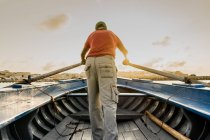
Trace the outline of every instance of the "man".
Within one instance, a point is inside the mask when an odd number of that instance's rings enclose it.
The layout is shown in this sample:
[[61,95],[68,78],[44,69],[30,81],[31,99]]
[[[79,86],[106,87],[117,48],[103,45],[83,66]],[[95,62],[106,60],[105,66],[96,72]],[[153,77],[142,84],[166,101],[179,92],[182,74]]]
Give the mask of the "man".
[[[85,70],[87,78],[88,92],[89,110],[91,126],[92,128],[92,132],[93,140],[118,140],[118,133],[116,119],[116,114],[118,99],[118,95],[119,93],[116,86],[117,82],[117,70],[115,64],[115,53],[116,47],[123,53],[126,59],[127,51],[126,49],[118,37],[112,32],[108,30],[106,24],[100,20],[95,27],[96,31],[90,34],[85,44],[81,54],[82,64],[86,63]],[[85,60],[86,53],[88,58]]]

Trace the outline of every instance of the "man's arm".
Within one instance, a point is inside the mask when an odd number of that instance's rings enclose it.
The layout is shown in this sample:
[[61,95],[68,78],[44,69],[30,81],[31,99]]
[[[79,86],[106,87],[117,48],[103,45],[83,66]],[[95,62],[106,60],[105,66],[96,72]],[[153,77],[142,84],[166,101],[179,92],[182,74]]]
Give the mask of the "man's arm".
[[120,39],[117,37],[118,41],[117,45],[118,49],[122,52],[125,58],[125,60],[123,62],[124,65],[126,65],[130,62],[129,61],[127,57],[128,52],[126,48],[124,46]]
[[85,58],[87,51],[88,53],[89,47],[84,47],[81,53],[81,58],[82,64],[85,64]]
[[128,51],[127,50],[124,46],[120,39],[117,37],[118,42],[117,45],[117,46],[121,52],[122,52],[126,59],[127,57]]
[[127,49],[126,49],[122,43],[118,45],[119,50],[122,52],[126,59],[128,53]]

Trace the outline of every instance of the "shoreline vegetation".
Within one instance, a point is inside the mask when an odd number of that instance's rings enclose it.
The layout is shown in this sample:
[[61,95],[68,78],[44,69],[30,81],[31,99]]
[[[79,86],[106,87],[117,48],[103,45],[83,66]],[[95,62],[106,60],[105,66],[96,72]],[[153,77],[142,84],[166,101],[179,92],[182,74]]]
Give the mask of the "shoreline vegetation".
[[[135,79],[139,79],[158,80],[163,81],[166,80],[173,80],[166,77],[161,76],[147,72],[143,71],[119,71],[117,75],[120,77]],[[7,70],[3,71],[0,71],[0,82],[16,82],[23,79],[27,79],[29,74],[31,77],[35,77],[39,75],[40,74],[32,74],[29,72],[11,72]],[[86,78],[85,73],[83,72],[81,73],[64,73],[58,74],[39,81],[42,82],[54,82],[59,80],[76,79],[81,79]],[[174,71],[176,72],[170,72],[170,73],[181,76],[186,77],[188,77],[195,80],[210,80],[210,76],[197,76],[194,74],[189,74],[191,75],[185,74],[179,71]]]

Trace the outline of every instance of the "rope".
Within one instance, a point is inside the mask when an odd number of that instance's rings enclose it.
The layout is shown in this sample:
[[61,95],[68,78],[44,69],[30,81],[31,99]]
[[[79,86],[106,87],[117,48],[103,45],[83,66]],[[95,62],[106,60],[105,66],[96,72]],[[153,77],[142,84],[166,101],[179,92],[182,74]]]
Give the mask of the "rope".
[[[66,125],[65,131],[64,129],[63,132],[64,132],[68,129],[73,129],[73,132],[67,134],[63,134],[58,131],[56,127],[55,120],[56,111],[55,113],[54,111],[54,126],[55,130],[59,136],[63,137],[70,136],[69,140],[71,140],[73,136],[75,133],[83,131],[87,129],[91,129],[89,127],[81,129],[76,130],[79,124],[80,124],[80,119],[78,123],[77,121],[76,123],[72,121],[71,121],[67,124]],[[76,125],[76,127],[71,127],[71,125]]]
[[[32,86],[39,91],[44,94],[50,97],[51,99],[51,103],[53,104],[54,108],[54,113],[53,117],[54,127],[57,134],[62,137],[71,136],[70,139],[71,140],[74,134],[78,132],[80,132],[87,129],[91,129],[89,127],[87,128],[80,129],[76,130],[79,123],[80,123],[80,119],[78,123],[73,123],[72,121],[68,124],[66,124],[66,129],[63,131],[66,131],[68,129],[74,129],[74,131],[72,133],[66,134],[65,135],[60,133],[57,129],[56,126],[55,117],[56,119],[56,113],[60,113],[59,112],[57,105],[56,106],[55,101],[57,101],[59,99],[63,99],[68,97],[68,95],[65,97],[64,98],[62,97],[55,100],[55,98],[48,93],[32,84],[31,84],[30,79],[23,79],[23,81],[27,84],[28,84]],[[68,90],[60,86],[56,85],[58,88],[66,93],[67,91],[69,92]],[[19,140],[21,140],[21,139],[16,129],[15,124],[14,126],[16,135],[17,135]],[[71,124],[77,125],[76,127],[72,128],[68,125],[73,125]],[[16,79],[18,78],[13,74],[10,76],[12,76]],[[54,85],[49,85],[52,86]],[[23,90],[20,92],[21,93]]]
[[[72,136],[76,133],[87,129],[91,129],[89,127],[87,128],[80,129],[76,130],[80,122],[80,119],[78,123],[73,123],[72,121],[68,124],[66,124],[66,128],[63,132],[67,130],[68,129],[73,129],[75,130],[71,133],[67,134],[63,134],[58,131],[56,127],[55,119],[56,117],[56,113],[60,113],[59,112],[58,108],[55,102],[56,101],[55,98],[46,92],[37,87],[29,82],[28,80],[24,79],[27,84],[31,85],[35,88],[37,89],[44,94],[50,97],[51,99],[51,101],[53,105],[54,109],[54,114],[53,119],[55,131],[56,131],[58,135],[62,137],[71,136],[70,139],[71,140]],[[68,90],[62,87],[57,85],[57,88],[58,86],[61,90],[66,92]],[[68,126],[73,124],[77,126],[73,128],[72,128]],[[59,99],[61,99],[60,97]]]
[[[79,122],[80,124],[80,119],[78,123],[73,123],[72,121],[68,124],[66,124],[66,129],[64,131],[67,129],[73,129],[75,130],[71,133],[65,135],[60,133],[56,128],[55,120],[56,114],[56,113],[60,113],[59,112],[57,105],[55,103],[55,98],[48,93],[44,91],[32,84],[31,83],[32,80],[30,76],[28,76],[28,79],[24,79],[22,80],[23,82],[32,86],[39,91],[44,94],[50,97],[51,99],[51,103],[53,104],[54,108],[54,117],[53,115],[54,125],[55,130],[60,136],[64,137],[69,136],[71,135],[70,140],[74,134],[81,131],[88,129],[90,129],[89,127],[87,128],[80,129],[76,130],[78,126]],[[81,65],[81,63],[79,63],[77,64],[63,68],[46,74],[36,77],[34,77],[38,79],[42,77],[48,77],[46,76],[51,75],[55,73],[59,73],[60,71],[64,71]],[[60,86],[56,86],[61,90],[64,91],[65,94],[66,92],[68,90]],[[17,130],[16,132],[16,128],[15,127],[15,131],[17,135],[19,140],[21,140],[19,136]],[[18,79],[14,74],[14,73],[10,76],[13,76],[17,81]],[[68,125],[72,125],[73,124],[77,126],[73,128]],[[68,96],[67,94],[66,99]]]

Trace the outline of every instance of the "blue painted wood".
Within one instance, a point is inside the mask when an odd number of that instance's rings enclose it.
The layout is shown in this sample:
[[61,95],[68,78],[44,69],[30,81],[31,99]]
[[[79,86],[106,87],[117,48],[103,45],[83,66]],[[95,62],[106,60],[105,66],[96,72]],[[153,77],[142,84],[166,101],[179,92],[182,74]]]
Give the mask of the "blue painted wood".
[[[179,85],[171,85],[163,84],[152,82],[147,82],[140,80],[134,79],[136,80],[122,79],[118,78],[118,87],[133,89],[140,93],[129,93],[130,95],[137,96],[143,96],[147,95],[156,97],[162,100],[167,100],[167,102],[172,103],[177,106],[182,107],[195,113],[208,119],[210,119],[210,88],[203,88],[191,87]],[[8,89],[0,91],[0,128],[1,128],[18,119],[28,114],[34,110],[48,103],[51,99],[50,97],[44,94],[36,88],[30,87],[31,88],[17,89]],[[82,89],[86,87],[86,81],[82,79],[74,80],[66,82],[66,83],[62,81],[62,83],[56,84],[49,86],[37,87],[40,89],[49,94],[55,98],[59,97],[68,93]],[[130,96],[127,94],[121,93],[120,96]]]
[[137,91],[142,92],[148,95],[157,97],[158,98],[163,100],[167,100],[167,102],[172,103],[177,106],[182,107],[208,119],[210,119],[210,88],[199,88],[188,86],[190,87],[179,85],[171,85],[156,83],[143,82],[136,80],[118,79],[118,85],[125,88],[133,89]]
[[9,124],[14,121],[19,119],[33,111],[38,108],[50,102],[51,98],[45,94],[42,93],[42,91],[49,94],[54,98],[56,98],[68,93],[84,88],[86,86],[86,82],[83,80],[75,80],[70,82],[61,84],[56,84],[48,86],[39,87],[35,88],[30,87],[29,89],[22,89],[18,90],[16,89],[11,89],[4,91],[0,91],[0,128],[1,128]]

